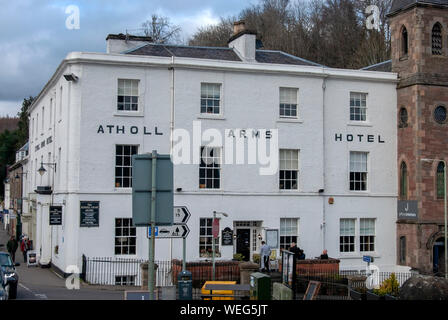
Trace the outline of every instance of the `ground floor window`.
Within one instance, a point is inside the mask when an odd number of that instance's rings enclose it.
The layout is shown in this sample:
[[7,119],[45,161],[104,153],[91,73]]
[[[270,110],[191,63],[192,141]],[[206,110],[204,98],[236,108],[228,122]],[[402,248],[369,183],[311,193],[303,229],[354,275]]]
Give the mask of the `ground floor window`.
[[127,275],[129,276],[116,276],[115,279],[115,285],[126,286],[131,286],[135,285],[135,276]]
[[136,254],[136,227],[133,226],[132,222],[132,218],[115,218],[115,255],[131,255]]
[[[199,245],[200,257],[211,257],[213,253],[212,247],[213,247],[212,241],[213,241],[212,229],[213,219],[211,218],[200,218],[200,230]],[[214,239],[215,243],[215,255],[216,257],[220,256],[219,249],[219,237]]]
[[340,222],[340,252],[354,252],[355,250],[355,219],[341,219]]
[[292,241],[293,242],[297,243],[298,239],[298,219],[296,218],[281,218],[280,221],[280,248],[288,250],[291,246]]
[[360,219],[360,251],[363,252],[373,252],[375,249],[375,219]]

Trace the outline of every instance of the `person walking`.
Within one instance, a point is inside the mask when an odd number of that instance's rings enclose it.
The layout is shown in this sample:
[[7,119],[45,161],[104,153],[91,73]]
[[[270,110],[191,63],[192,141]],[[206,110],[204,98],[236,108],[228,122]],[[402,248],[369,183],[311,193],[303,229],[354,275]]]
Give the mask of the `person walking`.
[[27,236],[23,236],[21,241],[20,243],[20,247],[23,254],[24,262],[25,264],[27,261],[27,252],[29,249]]
[[13,261],[14,263],[15,261],[15,253],[18,247],[18,244],[16,240],[12,235],[10,238],[10,239],[7,244],[7,249],[10,254]]
[[260,252],[261,271],[265,273],[265,269],[268,273],[270,273],[270,269],[269,268],[271,251],[270,247],[264,242],[266,241],[262,241],[262,245],[260,251]]

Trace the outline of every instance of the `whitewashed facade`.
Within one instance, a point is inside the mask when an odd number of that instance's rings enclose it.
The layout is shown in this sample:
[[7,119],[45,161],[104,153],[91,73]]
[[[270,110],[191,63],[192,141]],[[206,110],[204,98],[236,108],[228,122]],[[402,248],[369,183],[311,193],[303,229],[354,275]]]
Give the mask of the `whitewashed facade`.
[[[277,229],[282,243],[296,239],[308,258],[319,256],[323,249],[327,249],[330,257],[341,259],[341,268],[363,269],[362,255],[373,255],[377,265],[393,268],[396,260],[395,228],[397,187],[396,153],[397,149],[396,114],[396,74],[355,70],[334,69],[315,65],[287,65],[258,62],[245,56],[256,50],[239,50],[239,43],[233,44],[241,61],[229,61],[183,57],[162,57],[126,54],[73,52],[67,55],[31,107],[28,188],[35,191],[38,186],[52,186],[52,194],[29,192],[30,211],[36,219],[35,246],[39,253],[41,265],[50,263],[64,271],[68,265],[81,265],[81,256],[112,256],[148,258],[148,242],[145,228],[137,228],[135,254],[116,254],[116,219],[132,217],[131,188],[117,187],[116,145],[137,146],[139,155],[156,149],[160,154],[169,154],[171,127],[192,131],[194,121],[200,121],[202,130],[216,127],[224,136],[225,130],[278,129],[279,149],[295,150],[298,155],[298,189],[279,190],[279,172],[273,175],[259,175],[259,165],[222,165],[218,189],[200,189],[199,164],[181,164],[174,167],[174,203],[178,206],[187,206],[192,215],[188,223],[190,230],[187,240],[187,261],[201,260],[200,244],[201,218],[212,218],[213,211],[225,212],[230,216],[221,218],[220,230],[228,227],[241,237],[247,237],[250,256],[258,252],[268,229]],[[118,85],[122,79],[138,81],[138,111],[122,111],[117,108]],[[220,109],[218,114],[201,114],[201,83],[220,84]],[[156,243],[156,259],[182,258],[182,239],[158,239]],[[99,201],[99,226],[89,228],[80,226],[80,201]],[[297,93],[297,117],[280,117],[280,88],[294,88]],[[367,174],[366,190],[350,190],[350,170],[355,158],[363,162],[363,154],[367,160],[360,170]],[[352,121],[350,104],[357,96],[366,99],[366,121]],[[63,206],[62,226],[49,226],[49,204]],[[236,238],[232,246],[219,246],[220,259],[231,259],[238,251]],[[41,176],[37,171],[42,163],[55,163],[44,166],[47,172]],[[64,75],[73,74],[79,78],[76,82],[65,80]],[[256,41],[247,34],[247,41]]]

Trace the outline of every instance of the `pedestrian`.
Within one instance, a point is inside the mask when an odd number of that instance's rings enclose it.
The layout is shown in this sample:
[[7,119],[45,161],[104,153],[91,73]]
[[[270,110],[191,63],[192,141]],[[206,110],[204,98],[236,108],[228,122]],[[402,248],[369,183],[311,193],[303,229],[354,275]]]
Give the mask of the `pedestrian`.
[[12,235],[10,238],[10,239],[7,244],[7,249],[10,254],[13,261],[14,263],[15,261],[15,253],[18,247],[18,244],[16,240]]
[[305,259],[305,255],[303,250],[298,247],[294,241],[293,243],[292,241],[291,246],[289,249],[290,252],[294,253],[297,260],[303,260]]
[[327,260],[329,259],[327,250],[326,249],[324,250],[323,251],[320,257],[321,260]]
[[270,272],[270,267],[269,269],[271,251],[270,247],[264,242],[266,241],[262,241],[262,245],[260,251],[260,252],[261,271],[265,273],[265,269],[269,274]]
[[27,252],[29,249],[28,243],[27,239],[28,240],[26,236],[24,236],[23,235],[22,240],[20,243],[20,247],[23,254],[24,262],[25,264],[27,261]]

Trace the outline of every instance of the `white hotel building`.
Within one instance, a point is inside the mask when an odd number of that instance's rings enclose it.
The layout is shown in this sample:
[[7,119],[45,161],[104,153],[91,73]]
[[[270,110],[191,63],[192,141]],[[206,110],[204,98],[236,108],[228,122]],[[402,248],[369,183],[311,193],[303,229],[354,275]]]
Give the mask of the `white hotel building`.
[[[341,259],[341,269],[364,269],[363,255],[375,256],[376,265],[394,267],[396,259],[396,229],[397,167],[396,74],[356,70],[331,69],[281,52],[256,49],[255,33],[243,30],[232,37],[228,48],[187,47],[149,44],[144,37],[107,36],[107,53],[71,52],[61,63],[30,108],[29,190],[36,190],[29,195],[31,212],[36,224],[34,243],[43,265],[50,263],[64,271],[68,265],[81,265],[82,255],[89,257],[148,257],[147,228],[132,228],[131,154],[149,153],[155,149],[161,154],[170,154],[170,136],[173,129],[185,129],[191,132],[195,121],[200,121],[202,132],[213,127],[224,134],[229,129],[239,136],[244,129],[249,136],[253,130],[278,130],[279,170],[272,175],[259,175],[260,165],[223,163],[212,168],[196,164],[174,165],[174,205],[188,207],[191,216],[188,222],[187,262],[210,258],[211,242],[211,219],[214,211],[227,213],[229,217],[222,217],[220,229],[230,228],[234,235],[233,245],[224,246],[218,241],[219,259],[232,259],[235,252],[248,256],[258,252],[267,230],[278,230],[279,246],[286,247],[295,240],[309,258],[314,258],[327,248],[330,257]],[[182,239],[157,239],[156,244],[156,260],[182,258]],[[80,224],[80,202],[99,201],[98,226],[86,227]],[[62,206],[62,224],[49,226],[49,208],[50,204]],[[215,145],[215,155],[223,153],[223,145]],[[42,162],[47,172],[41,176],[38,172]]]

